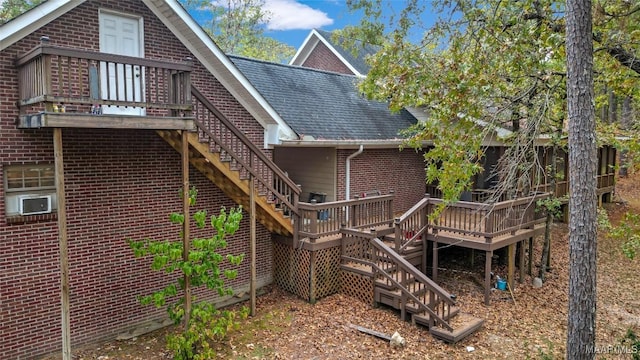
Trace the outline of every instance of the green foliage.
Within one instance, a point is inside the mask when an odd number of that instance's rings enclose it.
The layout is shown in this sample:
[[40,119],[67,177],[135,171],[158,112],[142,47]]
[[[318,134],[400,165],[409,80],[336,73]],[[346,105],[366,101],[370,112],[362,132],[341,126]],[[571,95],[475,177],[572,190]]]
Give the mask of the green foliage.
[[21,14],[29,10],[42,3],[45,0],[5,0],[0,2],[0,25],[1,25]]
[[249,312],[246,307],[242,308],[239,313],[226,310],[219,310],[209,303],[199,303],[194,305],[191,315],[192,317],[188,329],[181,333],[169,335],[167,339],[167,348],[174,352],[174,359],[179,360],[206,360],[216,358],[216,353],[213,343],[224,339],[229,331],[239,329],[239,324],[238,319],[246,319]]
[[230,0],[220,1],[198,0],[180,0],[181,3],[192,10],[208,13],[206,23],[201,24],[205,30],[219,47],[226,53],[257,59],[276,62],[286,62],[296,53],[294,48],[265,35],[265,25],[273,14],[264,10],[264,0]]
[[602,208],[598,208],[597,211],[597,226],[598,230],[603,231],[610,231],[612,228],[606,209]]
[[[227,247],[226,236],[235,234],[239,227],[242,216],[242,207],[227,212],[225,208],[221,209],[219,215],[211,215],[207,223],[207,213],[204,209],[193,213],[192,219],[198,229],[204,229],[210,225],[213,234],[209,237],[191,239],[189,252],[186,261],[183,255],[183,241],[178,241],[146,239],[142,241],[127,240],[136,258],[152,256],[151,269],[171,273],[178,272],[182,274],[176,281],[153,293],[139,297],[140,304],[161,307],[166,306],[170,317],[177,325],[185,317],[184,298],[167,305],[168,300],[172,299],[185,289],[185,277],[189,278],[191,287],[203,287],[216,292],[220,297],[234,294],[232,288],[225,285],[225,281],[236,279],[237,269],[223,269],[224,264],[236,267],[243,261],[244,254],[237,255],[229,254],[224,256],[218,252]],[[173,336],[168,339],[168,348],[174,352],[176,359],[209,359],[212,353],[212,343],[223,338],[227,332],[235,327],[237,317],[246,317],[246,308],[238,314],[228,311],[218,311],[211,303],[194,303],[189,323],[185,325],[185,330],[182,334]],[[172,213],[169,217],[170,222],[177,225],[183,225],[186,216],[179,213]],[[197,190],[193,187],[189,192],[189,201],[192,205],[196,203]]]
[[548,214],[549,212],[554,219],[559,219],[562,215],[562,203],[567,201],[566,197],[550,197],[543,199],[537,201],[537,207],[544,209]]
[[632,212],[627,212],[620,224],[611,230],[610,235],[612,238],[623,242],[622,245],[622,251],[628,258],[633,260],[638,252],[640,251],[640,215]]
[[[363,92],[373,99],[387,101],[393,110],[409,107],[424,109],[428,116],[426,123],[415,127],[409,144],[418,147],[426,143],[427,180],[436,179],[445,199],[455,201],[459,193],[468,188],[470,176],[479,173],[484,152],[482,141],[495,129],[506,128],[514,132],[501,139],[515,150],[504,163],[512,165],[510,176],[515,179],[521,175],[524,162],[533,162],[535,158],[524,154],[530,153],[535,138],[561,130],[566,117],[566,62],[564,24],[565,6],[563,1],[541,0],[506,1],[498,0],[444,0],[430,2],[407,0],[397,18],[385,19],[381,10],[393,2],[378,0],[349,0],[352,10],[361,10],[366,15],[358,26],[343,29],[342,36],[380,44],[382,50],[368,59],[371,69],[360,85]],[[621,95],[638,98],[639,78],[633,63],[625,62],[615,51],[636,56],[632,45],[640,39],[640,11],[636,11],[632,1],[615,0],[597,3],[596,40],[596,82],[616,91]],[[436,23],[424,30],[420,41],[415,41],[413,35],[420,26],[420,17],[430,9],[437,17]],[[430,3],[434,9],[424,8]],[[616,127],[615,134],[623,134]]]
[[621,341],[622,345],[627,347],[631,354],[633,360],[640,360],[640,338],[636,334],[632,328],[628,328],[627,332]]

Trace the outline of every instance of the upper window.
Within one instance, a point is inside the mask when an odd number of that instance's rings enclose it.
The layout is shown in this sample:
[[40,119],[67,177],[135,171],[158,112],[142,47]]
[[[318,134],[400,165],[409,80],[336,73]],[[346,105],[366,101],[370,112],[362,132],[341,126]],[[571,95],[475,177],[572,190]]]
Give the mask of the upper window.
[[6,187],[5,186],[6,192],[39,190],[46,189],[51,189],[55,190],[55,171],[52,165],[33,165],[31,166],[7,166],[5,171]]
[[57,208],[55,181],[55,170],[53,165],[49,164],[40,164],[36,165],[12,165],[4,167],[4,181],[6,216],[21,215],[29,215],[49,213]]

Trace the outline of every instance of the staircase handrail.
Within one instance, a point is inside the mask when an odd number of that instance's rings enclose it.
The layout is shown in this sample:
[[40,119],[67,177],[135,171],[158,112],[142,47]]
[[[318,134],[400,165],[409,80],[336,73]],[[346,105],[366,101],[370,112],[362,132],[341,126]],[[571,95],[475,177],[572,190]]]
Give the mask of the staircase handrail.
[[[395,250],[400,253],[409,246],[418,241],[427,230],[429,225],[426,216],[425,210],[430,203],[430,199],[429,195],[427,195],[399,217],[394,220],[395,232]],[[409,221],[415,219],[416,215],[420,219],[416,229],[412,229],[408,233],[405,224]],[[412,234],[408,239],[407,234]],[[419,214],[421,211],[422,215]]]
[[[412,265],[405,259],[391,248],[384,244],[384,242],[377,238],[372,238],[371,242],[373,246],[384,253],[387,257],[386,261],[390,261],[414,277],[415,281],[422,283],[427,289],[439,297],[442,301],[450,306],[454,306],[455,302],[450,294]],[[397,288],[410,298],[421,308],[428,312],[433,320],[446,328],[450,331],[453,331],[453,327],[444,319],[423,302],[411,292],[375,263],[372,261],[371,266],[393,283]]]
[[294,214],[299,215],[297,203],[301,192],[300,188],[270,159],[239,129],[223,114],[193,85],[191,89],[193,97],[203,104],[205,108],[213,114],[238,140],[268,168],[273,176],[287,185],[291,192],[294,194],[293,199],[289,199],[288,196],[275,189],[271,182],[265,179],[251,166],[245,162],[243,158],[210,131],[201,121],[197,116],[195,122],[198,129],[204,132],[211,139],[215,141],[218,146],[231,156],[240,165],[265,187],[269,190]]

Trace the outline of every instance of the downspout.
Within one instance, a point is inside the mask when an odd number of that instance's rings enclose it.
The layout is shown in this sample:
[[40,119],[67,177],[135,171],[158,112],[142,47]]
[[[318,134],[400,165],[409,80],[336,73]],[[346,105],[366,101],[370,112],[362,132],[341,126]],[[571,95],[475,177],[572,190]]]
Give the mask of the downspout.
[[364,149],[364,145],[361,144],[358,151],[357,151],[350,155],[346,158],[345,172],[346,177],[345,194],[345,200],[349,200],[350,198],[350,164],[351,160],[362,153]]

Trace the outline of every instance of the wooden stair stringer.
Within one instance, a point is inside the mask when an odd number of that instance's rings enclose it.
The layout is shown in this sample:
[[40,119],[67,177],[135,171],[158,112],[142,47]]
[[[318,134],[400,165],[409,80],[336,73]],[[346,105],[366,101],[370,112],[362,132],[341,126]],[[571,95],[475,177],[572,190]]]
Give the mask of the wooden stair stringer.
[[[218,153],[210,152],[209,144],[199,142],[198,134],[189,132],[187,136],[189,144],[189,160],[190,164],[216,185],[230,198],[235,202],[241,205],[248,211],[249,207],[249,195],[250,187],[249,180],[240,178],[240,171],[232,169],[228,161],[222,161]],[[254,197],[256,205],[256,219],[270,231],[285,236],[291,236],[293,232],[293,225],[290,218],[285,216],[282,212],[276,209],[274,204],[267,201],[266,197],[254,190]],[[160,130],[156,132],[170,145],[177,151],[181,153],[182,141],[181,133],[177,131]]]

